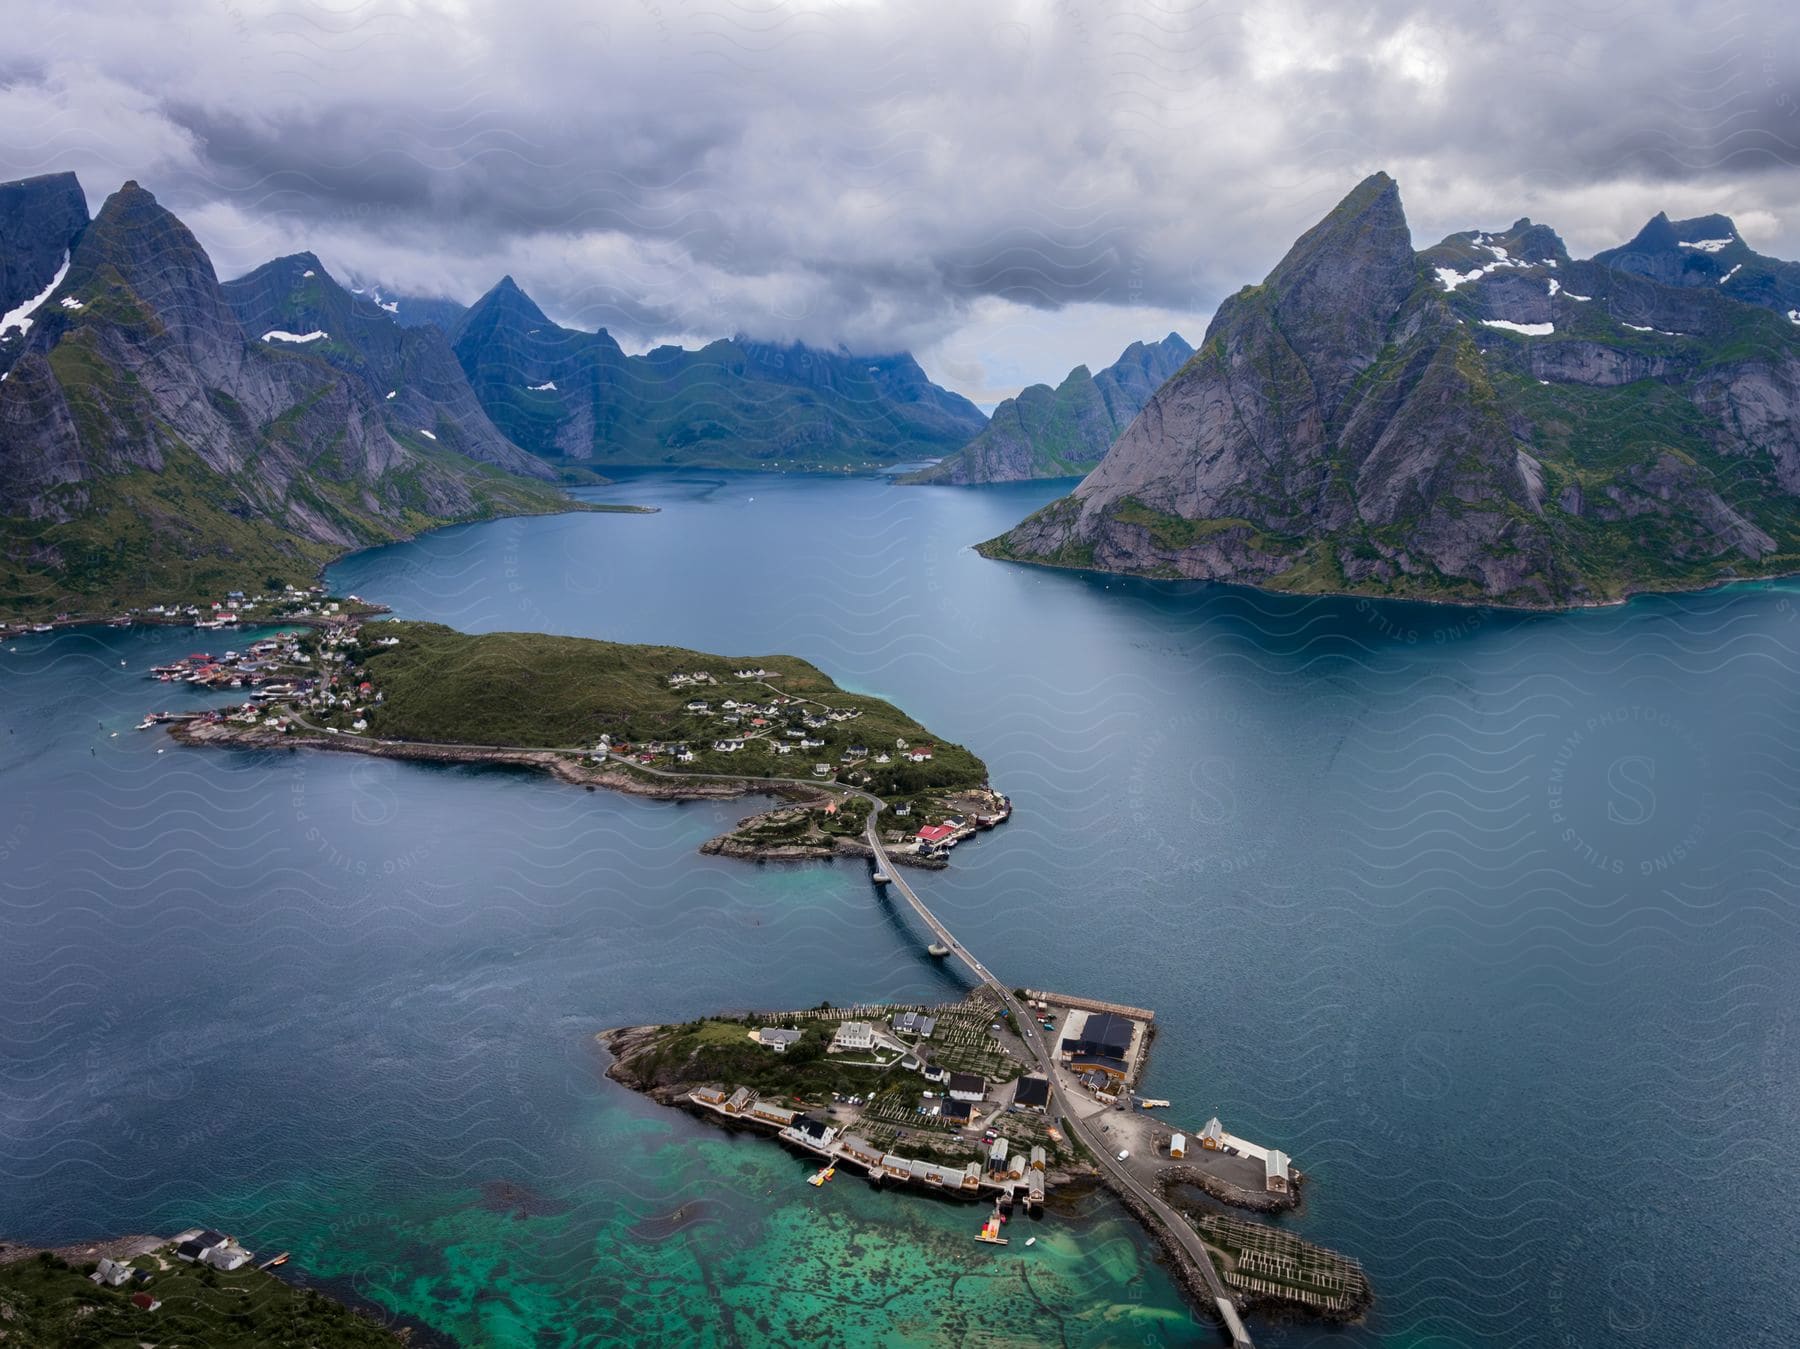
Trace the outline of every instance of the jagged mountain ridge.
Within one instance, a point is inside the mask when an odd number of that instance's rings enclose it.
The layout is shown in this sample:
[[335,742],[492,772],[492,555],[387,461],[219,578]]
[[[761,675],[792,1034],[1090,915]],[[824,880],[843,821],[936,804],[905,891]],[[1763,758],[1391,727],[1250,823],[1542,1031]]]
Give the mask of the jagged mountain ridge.
[[0,184],[0,372],[6,371],[22,350],[35,316],[89,220],[86,197],[74,173],[56,173]]
[[588,334],[552,322],[509,275],[469,308],[451,329],[451,344],[485,410],[506,435],[530,451],[553,461],[586,465],[671,465],[748,468],[863,467],[941,455],[964,444],[987,420],[972,403],[933,384],[909,354],[862,356],[734,338],[717,340],[695,351],[667,345],[641,355],[627,355],[604,329]]
[[1673,286],[1596,260],[1574,263],[1553,231],[1523,220],[1501,235],[1471,231],[1415,255],[1396,184],[1377,173],[1299,240],[1266,279],[1221,303],[1199,351],[1154,397],[1077,490],[985,546],[989,555],[1138,574],[1232,580],[1273,588],[1550,606],[1608,601],[1640,589],[1684,587],[1800,566],[1800,328],[1776,312],[1729,298],[1722,287]]
[[395,432],[366,382],[292,343],[266,343],[246,333],[197,240],[149,193],[130,181],[110,197],[76,240],[66,275],[37,316],[0,389],[0,496],[5,514],[0,571],[0,605],[20,609],[93,600],[108,602],[245,580],[265,568],[294,578],[346,548],[395,539],[433,525],[508,511],[559,509],[564,499],[546,487],[454,453],[426,435]]
[[1132,342],[1113,364],[1093,376],[1085,365],[1075,367],[1054,390],[1047,384],[1032,385],[997,405],[986,427],[957,453],[924,470],[903,478],[903,482],[959,485],[1081,475],[1091,470],[1160,385],[1194,353],[1180,334],[1170,333],[1158,343]]
[[506,439],[494,426],[476,398],[442,331],[434,327],[405,327],[370,294],[355,294],[334,280],[314,254],[301,253],[271,261],[240,278],[223,283],[222,291],[251,340],[286,341],[263,336],[272,332],[297,337],[325,334],[302,344],[307,353],[361,379],[394,432],[403,435],[429,432],[446,448],[523,475],[550,479],[553,470]]

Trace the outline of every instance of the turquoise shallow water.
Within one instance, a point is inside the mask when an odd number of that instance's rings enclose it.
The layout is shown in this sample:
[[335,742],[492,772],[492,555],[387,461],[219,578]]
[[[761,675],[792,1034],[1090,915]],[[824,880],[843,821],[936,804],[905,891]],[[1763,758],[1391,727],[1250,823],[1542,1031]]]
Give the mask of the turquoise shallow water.
[[[1800,634],[1791,587],[1768,585],[1551,618],[1274,596],[1009,568],[969,552],[1056,489],[898,489],[874,481],[657,474],[603,492],[664,507],[655,517],[573,516],[460,528],[341,562],[336,585],[468,629],[527,628],[811,658],[847,686],[883,694],[984,755],[1020,813],[919,884],[962,937],[1001,975],[1156,1006],[1163,1027],[1147,1086],[1194,1123],[1217,1111],[1236,1132],[1284,1145],[1315,1180],[1296,1229],[1365,1260],[1379,1299],[1367,1328],[1257,1325],[1259,1344],[1783,1344],[1793,1339],[1796,1218],[1787,1144],[1800,1111],[1794,805],[1800,797]],[[22,641],[0,655],[0,1000],[7,1022],[0,1120],[0,1231],[49,1238],[207,1219],[471,1344],[1159,1342],[1203,1338],[1121,1211],[1097,1196],[1039,1225],[1039,1246],[995,1255],[967,1240],[972,1210],[835,1183],[819,1193],[773,1144],[727,1137],[603,1083],[593,1030],[717,1009],[958,993],[855,867],[755,868],[694,853],[746,805],[642,803],[511,773],[289,755],[170,752],[129,725],[172,696],[136,674],[197,636],[103,630]],[[521,1204],[483,1198],[492,1181],[524,1187]],[[657,1223],[687,1202],[703,1205],[691,1226]]]

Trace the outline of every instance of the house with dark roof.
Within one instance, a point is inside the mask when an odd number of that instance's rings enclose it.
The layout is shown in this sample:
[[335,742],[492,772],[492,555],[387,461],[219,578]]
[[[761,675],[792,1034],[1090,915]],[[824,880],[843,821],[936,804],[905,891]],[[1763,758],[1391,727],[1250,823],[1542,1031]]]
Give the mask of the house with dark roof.
[[1049,1096],[1049,1085],[1045,1076],[1031,1075],[1020,1078],[1015,1086],[1014,1105],[1041,1110],[1047,1107]]
[[948,1085],[948,1094],[952,1100],[974,1102],[984,1099],[986,1092],[985,1078],[977,1074],[958,1072],[951,1072]]
[[1061,1055],[1080,1075],[1096,1070],[1114,1078],[1123,1078],[1128,1073],[1128,1056],[1134,1031],[1133,1022],[1114,1012],[1089,1013],[1078,1034],[1061,1040]]
[[1129,1019],[1112,1012],[1089,1013],[1074,1043],[1078,1053],[1100,1057],[1124,1058],[1129,1050],[1133,1033],[1133,1024]]
[[952,1121],[966,1121],[970,1119],[973,1108],[973,1101],[953,1099],[944,1102],[941,1109],[941,1118]]
[[222,1234],[208,1228],[181,1242],[176,1248],[177,1257],[188,1262],[198,1262],[210,1250],[225,1243],[228,1239]]

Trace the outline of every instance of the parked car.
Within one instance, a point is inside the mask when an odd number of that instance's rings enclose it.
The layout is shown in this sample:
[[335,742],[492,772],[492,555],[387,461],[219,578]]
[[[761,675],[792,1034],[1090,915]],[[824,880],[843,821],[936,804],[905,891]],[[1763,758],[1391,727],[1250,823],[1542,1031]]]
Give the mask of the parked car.
[[1129,1150],[1121,1150],[1118,1154],[1118,1160],[1122,1162],[1127,1160],[1129,1157]]

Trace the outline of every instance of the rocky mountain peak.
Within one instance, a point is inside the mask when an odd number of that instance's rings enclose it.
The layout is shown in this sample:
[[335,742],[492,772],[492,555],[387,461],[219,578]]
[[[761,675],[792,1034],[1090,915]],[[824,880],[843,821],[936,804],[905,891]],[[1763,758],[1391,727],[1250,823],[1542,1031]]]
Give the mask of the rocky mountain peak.
[[129,181],[108,197],[75,248],[66,285],[73,293],[123,285],[144,321],[159,327],[198,363],[216,374],[221,367],[234,366],[242,355],[243,333],[224,297],[210,258],[187,227],[135,181]]
[[1320,221],[1300,237],[1267,278],[1262,289],[1274,306],[1274,319],[1296,353],[1319,377],[1319,386],[1327,401],[1384,346],[1392,320],[1414,287],[1420,273],[1396,182],[1379,171],[1365,179]]
[[[0,315],[14,315],[36,303],[53,282],[89,221],[87,201],[74,173],[56,173],[0,184]],[[12,323],[0,339],[0,371],[5,370],[24,347],[28,324]]]

